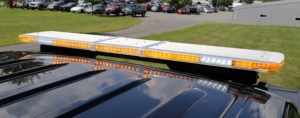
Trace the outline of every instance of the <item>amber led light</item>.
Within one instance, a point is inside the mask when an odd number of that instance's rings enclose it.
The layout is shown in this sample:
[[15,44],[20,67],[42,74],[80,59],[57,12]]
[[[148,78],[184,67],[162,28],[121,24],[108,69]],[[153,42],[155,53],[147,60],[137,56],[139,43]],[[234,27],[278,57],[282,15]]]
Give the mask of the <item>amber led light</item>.
[[53,45],[61,46],[66,47],[77,48],[86,49],[90,49],[90,44],[85,43],[73,42],[67,41],[53,40]]
[[24,42],[36,42],[37,41],[36,38],[25,36],[19,36],[19,41]]
[[57,56],[53,56],[53,59],[56,60],[68,61],[75,62],[84,63],[89,64],[90,62],[90,60],[88,59],[84,59],[69,57]]
[[65,64],[69,62],[67,62],[52,62],[52,64]]
[[95,45],[95,50],[100,51],[115,53],[123,54],[134,55],[138,55],[140,54],[139,49],[126,48],[120,47],[109,46],[99,45]]
[[282,62],[278,64],[274,63],[261,63],[246,61],[232,61],[232,66],[234,67],[243,68],[252,69],[257,70],[255,69],[260,69],[264,70],[268,72],[276,72],[280,70],[284,62],[282,60]]
[[186,87],[177,92],[166,100],[160,103],[157,107],[159,107],[163,105],[175,97],[181,93],[186,89],[194,89],[194,87],[193,86],[190,86]]
[[34,59],[38,57],[36,56],[26,56],[19,58],[20,59]]
[[98,67],[94,67],[93,70],[107,70],[104,68]]
[[146,57],[155,58],[164,59],[177,61],[190,62],[194,63],[198,63],[200,59],[200,57],[192,55],[181,54],[169,53],[164,52],[154,51],[145,50],[144,52],[144,56]]
[[130,71],[138,72],[139,68],[138,70],[138,67],[126,65],[118,64],[109,62],[101,61],[95,61],[94,64],[97,65],[105,66],[109,67],[113,67],[119,69],[124,69]]

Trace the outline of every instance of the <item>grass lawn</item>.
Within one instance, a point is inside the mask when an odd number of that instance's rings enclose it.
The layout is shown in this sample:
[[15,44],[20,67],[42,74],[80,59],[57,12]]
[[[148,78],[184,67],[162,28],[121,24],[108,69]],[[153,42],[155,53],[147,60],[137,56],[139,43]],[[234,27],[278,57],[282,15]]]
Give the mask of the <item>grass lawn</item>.
[[80,13],[60,12],[29,10],[14,9],[4,8],[0,8],[0,46],[11,45],[20,43],[17,36],[20,34],[36,32],[47,31],[59,31],[81,33],[95,33],[106,32],[124,29],[133,26],[142,22],[142,20],[136,18],[119,16],[119,17],[114,16],[98,15],[91,16],[84,13]]
[[[285,63],[283,67],[279,72],[273,73],[260,73],[258,81],[265,81],[269,82],[273,85],[276,85],[299,90],[300,88],[300,27],[272,26],[265,26],[247,25],[225,24],[201,24],[187,28],[164,33],[151,35],[142,37],[139,39],[159,40],[196,44],[200,44],[218,46],[230,47],[269,51],[280,52],[285,55]],[[159,68],[168,69],[167,65],[146,62],[129,60],[123,59],[117,59],[109,57],[99,56],[98,58],[114,60],[145,65]]]

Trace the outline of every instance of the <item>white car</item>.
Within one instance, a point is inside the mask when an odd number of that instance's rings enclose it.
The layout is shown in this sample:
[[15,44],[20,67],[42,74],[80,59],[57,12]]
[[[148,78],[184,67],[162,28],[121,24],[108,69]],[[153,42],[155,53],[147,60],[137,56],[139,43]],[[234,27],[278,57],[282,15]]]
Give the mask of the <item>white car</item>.
[[156,12],[158,12],[163,11],[163,10],[160,5],[154,5],[153,7],[152,5],[151,11]]
[[211,8],[207,7],[205,7],[204,10],[205,13],[212,13],[213,12]]
[[4,5],[5,7],[4,2],[1,1],[0,3],[0,7],[4,7]]
[[84,9],[88,8],[92,6],[91,4],[80,4],[82,5],[78,5],[75,7],[71,8],[71,10],[70,11],[74,13],[76,12],[79,13],[84,13]]

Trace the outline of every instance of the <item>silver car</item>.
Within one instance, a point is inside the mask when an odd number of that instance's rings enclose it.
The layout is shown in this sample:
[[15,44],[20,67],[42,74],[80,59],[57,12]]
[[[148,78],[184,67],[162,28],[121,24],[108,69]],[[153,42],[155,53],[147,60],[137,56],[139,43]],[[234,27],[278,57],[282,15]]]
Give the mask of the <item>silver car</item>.
[[[102,5],[94,5],[93,8],[93,13],[97,14],[101,14],[105,13],[105,10],[106,6]],[[92,11],[92,7],[87,7],[89,8],[85,8],[84,11],[85,13],[90,14]]]
[[52,0],[33,0],[33,1],[29,3],[29,5],[30,9],[34,10],[35,9],[44,10],[42,9],[47,8],[48,5],[52,4]]
[[212,8],[206,7],[204,9],[205,14],[206,13],[211,13],[214,12],[210,9]]
[[[24,3],[24,8],[29,9],[29,3],[33,1],[34,0],[26,0]],[[23,8],[23,4],[19,2],[17,2],[17,4],[16,8]]]
[[162,7],[159,5],[154,5],[153,7],[152,5],[151,11],[156,12],[158,12],[163,11]]

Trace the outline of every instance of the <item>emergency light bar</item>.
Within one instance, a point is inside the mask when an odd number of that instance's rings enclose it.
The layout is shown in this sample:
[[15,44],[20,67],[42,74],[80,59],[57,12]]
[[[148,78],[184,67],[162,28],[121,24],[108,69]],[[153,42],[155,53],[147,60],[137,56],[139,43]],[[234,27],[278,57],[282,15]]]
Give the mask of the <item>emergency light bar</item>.
[[158,41],[118,37],[104,36],[84,34],[75,33],[71,33],[52,31],[43,32],[31,33],[19,35],[19,40],[23,42],[36,42],[41,44],[61,47],[65,47],[79,49],[94,51],[113,53],[158,59],[184,62],[201,64],[215,66],[219,66],[223,67],[245,69],[258,71],[265,72],[275,72],[280,70],[284,61],[284,57],[283,53],[264,51],[243,49],[213,46],[190,44],[180,43],[165,41]]

